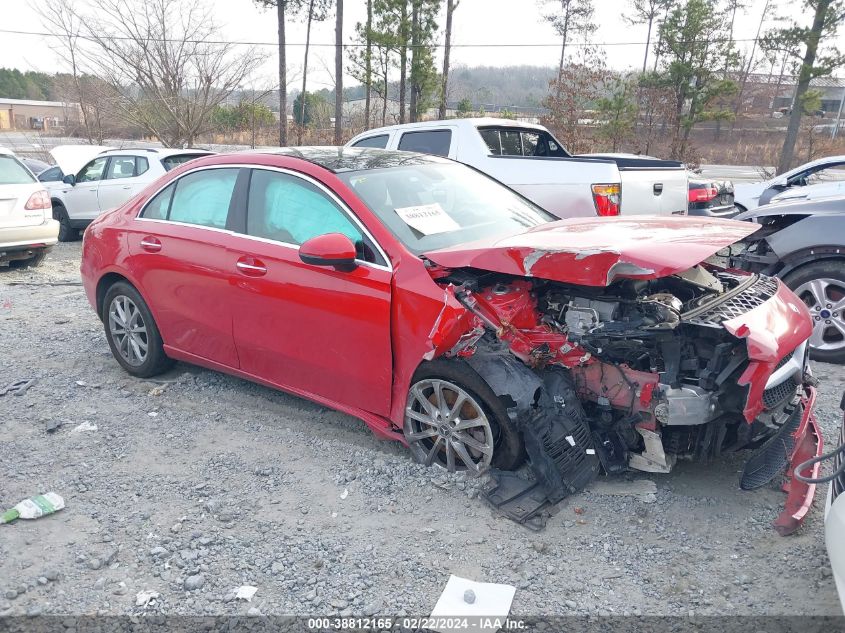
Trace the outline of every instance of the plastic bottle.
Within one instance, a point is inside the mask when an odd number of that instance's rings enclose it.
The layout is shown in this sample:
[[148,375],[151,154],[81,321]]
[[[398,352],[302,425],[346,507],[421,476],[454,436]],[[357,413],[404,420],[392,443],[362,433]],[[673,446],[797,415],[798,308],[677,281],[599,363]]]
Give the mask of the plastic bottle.
[[15,506],[0,515],[0,524],[9,523],[18,519],[36,519],[46,515],[54,513],[64,508],[65,506],[63,498],[54,492],[49,492],[42,495],[38,495],[22,501]]

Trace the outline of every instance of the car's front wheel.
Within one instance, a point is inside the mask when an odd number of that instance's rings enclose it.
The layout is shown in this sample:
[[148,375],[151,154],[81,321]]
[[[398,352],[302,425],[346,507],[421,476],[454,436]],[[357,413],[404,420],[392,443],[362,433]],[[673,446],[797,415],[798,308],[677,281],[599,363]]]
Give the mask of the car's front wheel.
[[406,402],[404,434],[415,460],[428,465],[438,465],[450,471],[465,470],[473,474],[479,474],[491,466],[505,470],[513,470],[524,460],[524,446],[521,436],[510,420],[503,405],[490,388],[474,370],[460,361],[436,360],[423,364],[413,377]]
[[132,375],[145,378],[160,374],[171,366],[173,361],[166,356],[163,347],[163,342],[157,326],[147,305],[137,290],[127,282],[121,281],[115,283],[109,288],[104,297],[102,318],[109,346],[115,358],[124,369]]
[[807,306],[813,319],[813,331],[809,340],[810,354],[813,359],[833,363],[845,363],[845,271],[841,262],[830,260],[815,262],[801,266],[784,277],[784,281]]
[[53,218],[58,221],[60,225],[58,239],[62,242],[74,241],[79,239],[80,234],[79,230],[74,228],[71,226],[69,217],[65,207],[60,204],[53,204]]

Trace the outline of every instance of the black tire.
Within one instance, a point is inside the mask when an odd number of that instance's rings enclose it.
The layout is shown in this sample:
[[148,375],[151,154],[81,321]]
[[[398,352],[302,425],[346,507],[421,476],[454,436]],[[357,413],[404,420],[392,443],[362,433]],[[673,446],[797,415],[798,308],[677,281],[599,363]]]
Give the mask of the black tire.
[[[137,290],[130,283],[123,281],[118,281],[108,288],[104,297],[101,316],[103,321],[106,337],[110,348],[115,358],[125,371],[134,376],[146,378],[161,374],[172,366],[174,361],[165,355],[162,338],[152,315],[146,303]],[[115,300],[127,297],[136,307],[143,321],[147,346],[146,355],[142,362],[131,363],[119,349],[111,328],[110,309]]]
[[60,242],[68,242],[78,240],[80,236],[79,230],[72,227],[65,207],[59,203],[53,203],[53,218],[59,222],[60,226],[58,238]]
[[[783,280],[794,292],[803,285],[815,280],[826,279],[831,279],[841,283],[842,287],[845,288],[845,267],[842,260],[821,260],[800,266],[786,275]],[[841,364],[845,363],[845,337],[843,337],[841,348],[829,350],[815,349],[810,342],[810,357],[815,360],[825,362]],[[818,314],[814,314],[814,327],[823,327],[824,317]],[[830,313],[831,319],[836,319],[840,322],[845,322],[845,315],[841,312]]]
[[490,421],[493,433],[494,449],[491,466],[503,470],[514,470],[525,461],[525,449],[521,434],[511,421],[503,404],[477,372],[461,360],[437,359],[422,364],[415,373],[411,381],[411,385],[426,378],[441,378],[453,383],[465,390],[479,403]]
[[9,268],[19,268],[17,269],[25,268],[36,267],[42,264],[47,255],[47,250],[41,250],[34,255],[26,259],[13,260],[9,262]]

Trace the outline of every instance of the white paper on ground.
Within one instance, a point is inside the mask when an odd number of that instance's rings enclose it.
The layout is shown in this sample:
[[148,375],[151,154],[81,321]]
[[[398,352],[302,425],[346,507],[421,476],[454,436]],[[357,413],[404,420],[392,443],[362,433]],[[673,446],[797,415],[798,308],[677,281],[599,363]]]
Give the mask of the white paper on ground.
[[244,585],[246,586],[241,586],[236,589],[235,592],[236,599],[243,599],[249,603],[257,591],[257,587]]
[[438,203],[398,208],[394,210],[405,223],[425,235],[429,235],[459,230],[460,226],[445,211]]
[[[494,633],[498,630],[498,626],[483,626],[485,619],[493,620],[498,619],[502,621],[508,616],[516,589],[510,585],[491,583],[481,583],[451,575],[431,614],[432,618],[455,616],[473,618],[477,626],[473,626],[471,630],[486,633]],[[464,600],[464,595],[467,590],[472,590],[476,595],[475,603],[469,604]],[[435,628],[440,633],[450,633],[459,629],[443,628]]]

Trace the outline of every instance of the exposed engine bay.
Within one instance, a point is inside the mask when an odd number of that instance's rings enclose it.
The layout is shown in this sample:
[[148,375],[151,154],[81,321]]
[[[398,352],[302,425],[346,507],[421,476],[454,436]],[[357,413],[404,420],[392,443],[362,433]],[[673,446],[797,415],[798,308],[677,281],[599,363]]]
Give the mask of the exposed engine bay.
[[[587,484],[600,468],[610,475],[632,469],[666,474],[679,459],[712,459],[727,451],[756,448],[743,473],[742,488],[758,488],[782,473],[789,460],[787,441],[805,417],[802,402],[807,384],[805,342],[766,363],[750,357],[741,322],[733,332],[726,326],[776,296],[779,282],[771,278],[702,264],[675,275],[654,279],[618,279],[605,287],[582,286],[468,269],[432,272],[438,283],[449,288],[472,316],[459,341],[444,355],[464,359],[488,381],[500,398],[509,398],[511,418],[519,419],[531,465],[547,501],[553,503]],[[535,516],[542,506],[536,485],[530,491],[503,472],[490,501],[507,515],[509,506],[521,509],[513,518],[523,522]],[[533,402],[521,402],[513,395],[515,375],[521,371],[526,383],[536,382],[537,392],[549,392],[550,398],[533,397]],[[490,367],[513,355],[522,361],[522,370],[512,367],[506,382]],[[559,415],[576,398],[583,415]]]

